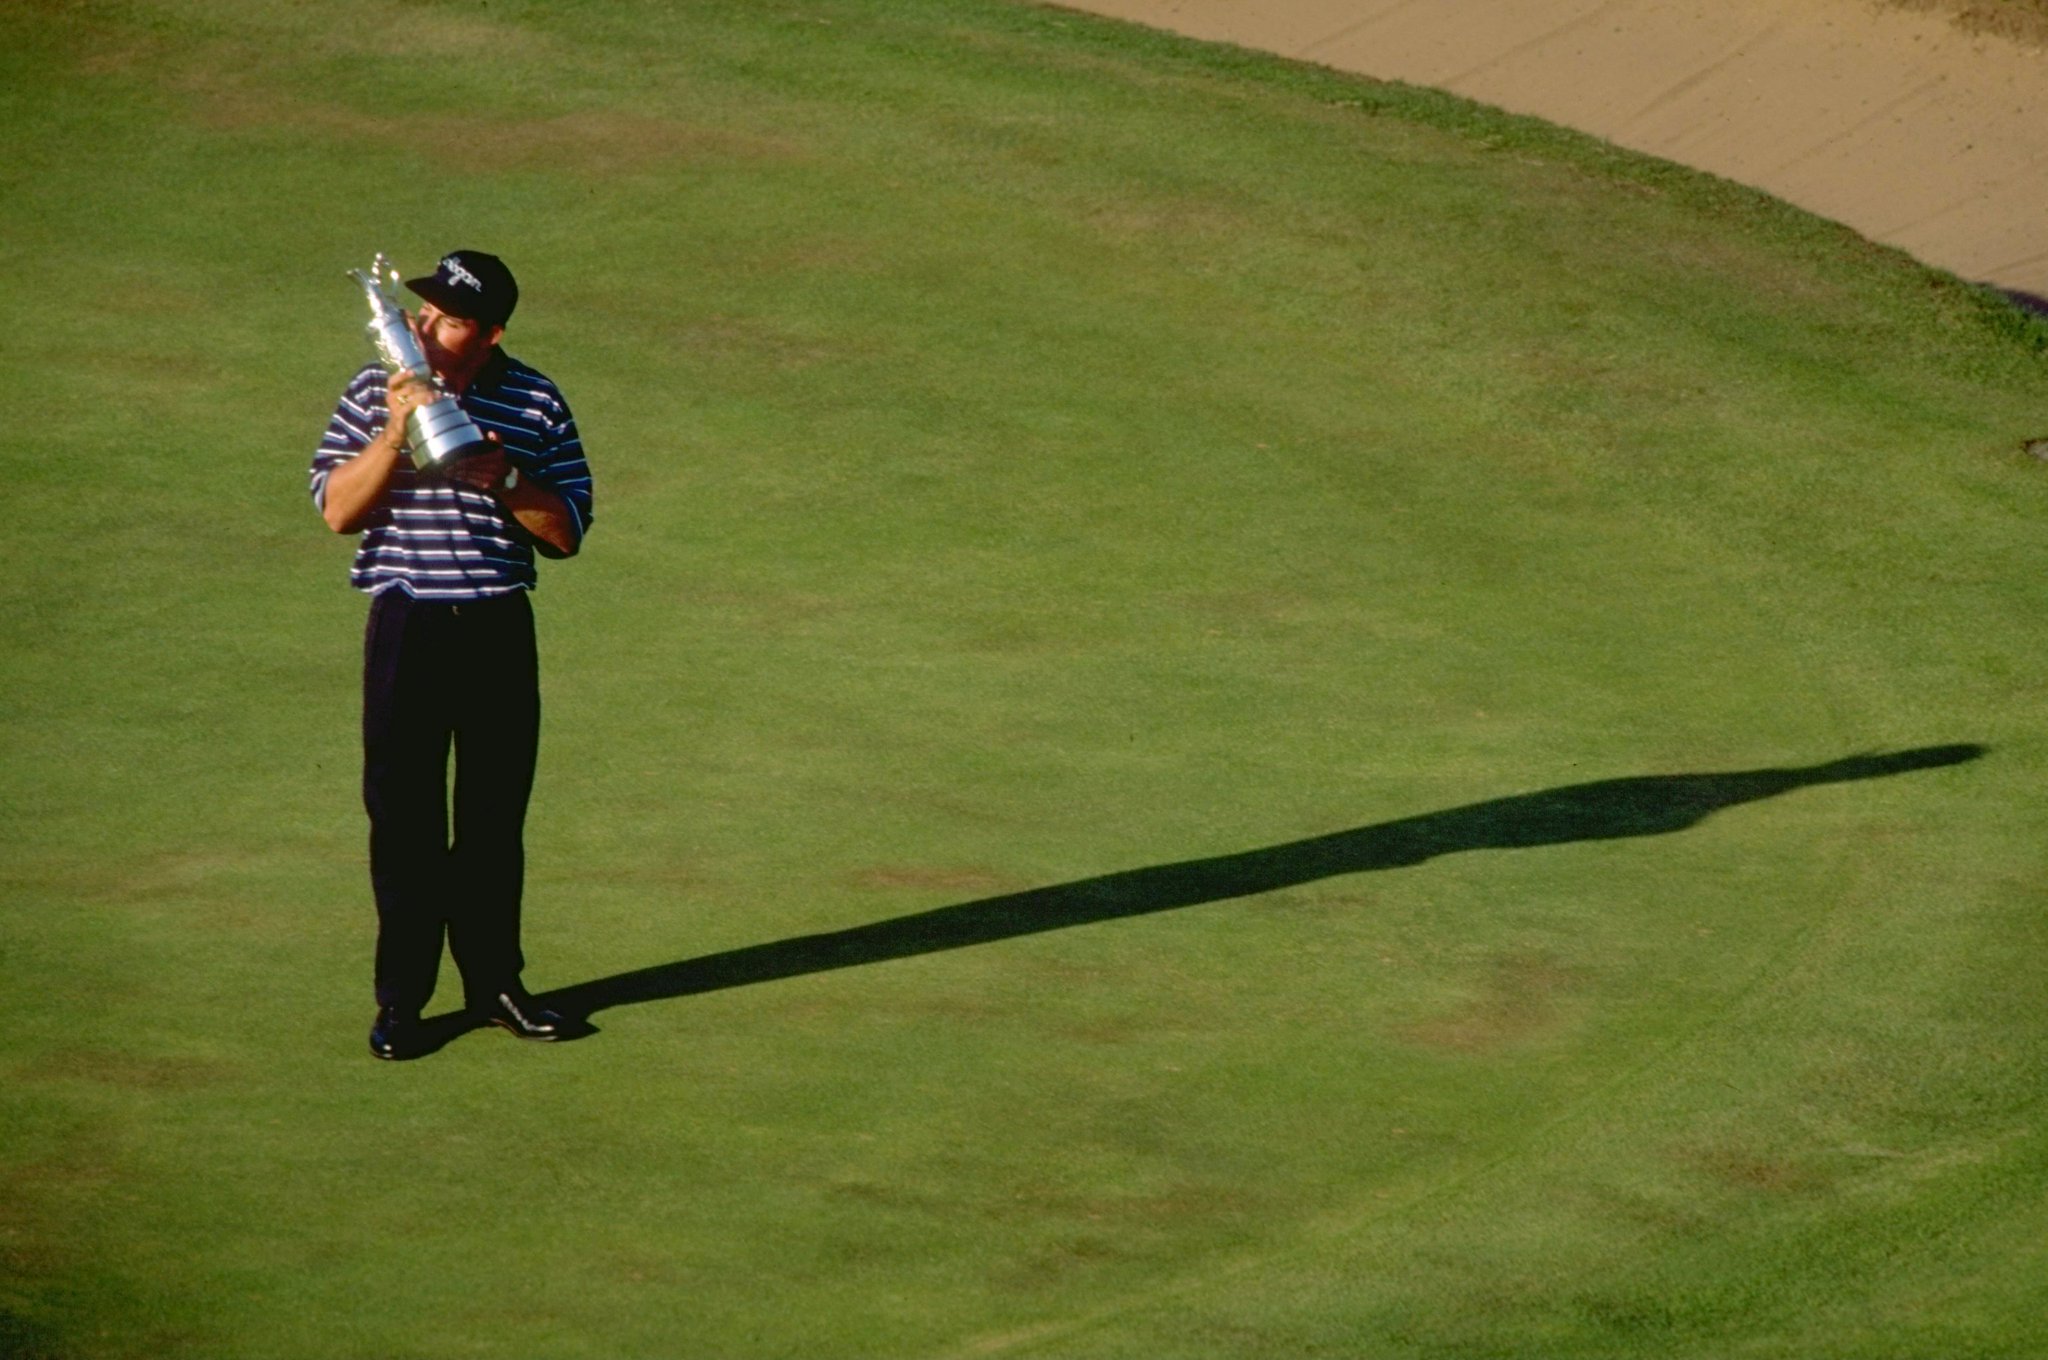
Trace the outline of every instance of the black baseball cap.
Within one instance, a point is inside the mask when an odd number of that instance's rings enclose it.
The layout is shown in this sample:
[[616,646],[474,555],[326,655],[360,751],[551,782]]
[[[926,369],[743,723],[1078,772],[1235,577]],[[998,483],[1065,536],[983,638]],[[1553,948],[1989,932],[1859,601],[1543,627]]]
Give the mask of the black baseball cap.
[[406,281],[406,287],[450,315],[474,320],[489,325],[503,325],[510,318],[518,299],[518,288],[511,272],[497,256],[474,250],[455,250],[443,257],[432,275]]

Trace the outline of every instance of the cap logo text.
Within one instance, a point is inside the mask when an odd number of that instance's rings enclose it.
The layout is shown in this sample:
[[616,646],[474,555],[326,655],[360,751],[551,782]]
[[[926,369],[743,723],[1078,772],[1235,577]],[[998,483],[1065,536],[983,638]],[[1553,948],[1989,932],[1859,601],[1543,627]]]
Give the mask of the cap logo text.
[[440,261],[440,267],[453,280],[464,284],[481,293],[483,289],[482,281],[452,256]]

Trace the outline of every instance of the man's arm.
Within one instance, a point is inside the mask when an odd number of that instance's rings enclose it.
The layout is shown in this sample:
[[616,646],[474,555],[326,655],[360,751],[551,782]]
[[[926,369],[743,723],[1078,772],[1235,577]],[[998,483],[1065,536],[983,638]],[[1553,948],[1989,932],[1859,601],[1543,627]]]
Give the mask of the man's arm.
[[384,428],[355,456],[335,466],[327,477],[322,506],[323,517],[333,531],[344,534],[358,532],[365,527],[390,485],[402,454],[408,415],[412,409],[425,404],[437,394],[431,386],[407,370],[391,376],[387,390],[388,417]]
[[581,534],[566,502],[536,479],[522,477],[515,488],[497,490],[499,499],[536,541],[563,558],[574,556],[580,547]]
[[447,469],[448,479],[495,496],[499,502],[548,556],[572,557],[580,546],[580,530],[565,500],[532,477],[522,475],[511,489],[503,486],[508,463],[494,433],[486,432],[493,446],[485,452],[465,457]]

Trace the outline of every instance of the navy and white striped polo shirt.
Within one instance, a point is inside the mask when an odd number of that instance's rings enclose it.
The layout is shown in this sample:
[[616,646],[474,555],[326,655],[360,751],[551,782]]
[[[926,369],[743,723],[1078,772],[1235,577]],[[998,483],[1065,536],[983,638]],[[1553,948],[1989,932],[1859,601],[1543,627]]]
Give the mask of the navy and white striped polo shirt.
[[[468,600],[534,588],[534,544],[493,496],[417,470],[402,456],[387,492],[364,529],[350,574],[350,585],[372,594],[396,586],[421,599]],[[552,380],[497,349],[457,402],[484,430],[496,433],[513,468],[558,494],[567,505],[580,537],[592,520],[592,484],[573,416]],[[312,462],[309,485],[315,505],[323,508],[328,474],[363,450],[387,422],[387,374],[374,362],[357,373],[343,393]]]

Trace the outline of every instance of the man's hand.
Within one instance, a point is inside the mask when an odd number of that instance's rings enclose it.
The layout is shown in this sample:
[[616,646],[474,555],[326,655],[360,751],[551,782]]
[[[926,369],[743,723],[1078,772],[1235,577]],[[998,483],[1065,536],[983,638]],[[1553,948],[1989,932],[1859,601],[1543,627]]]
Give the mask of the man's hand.
[[486,450],[456,460],[446,468],[445,475],[449,480],[485,493],[496,493],[505,479],[507,460],[495,432],[485,431],[485,437],[490,443]]
[[384,436],[398,446],[403,446],[410,412],[429,404],[440,395],[429,379],[403,368],[389,377],[386,399],[389,415]]

